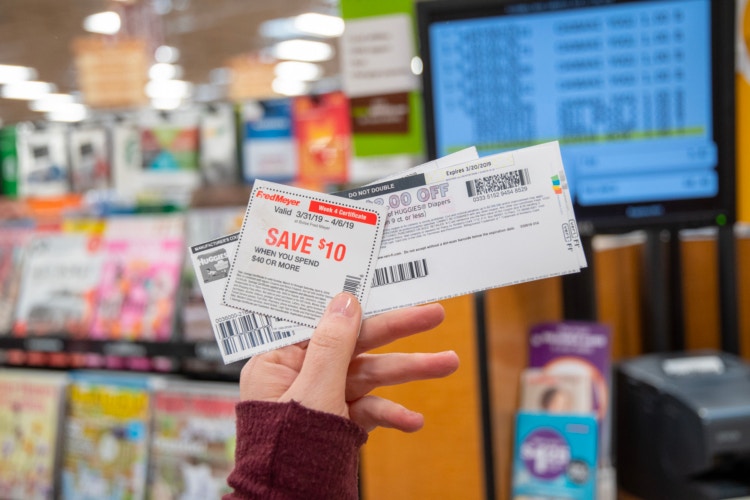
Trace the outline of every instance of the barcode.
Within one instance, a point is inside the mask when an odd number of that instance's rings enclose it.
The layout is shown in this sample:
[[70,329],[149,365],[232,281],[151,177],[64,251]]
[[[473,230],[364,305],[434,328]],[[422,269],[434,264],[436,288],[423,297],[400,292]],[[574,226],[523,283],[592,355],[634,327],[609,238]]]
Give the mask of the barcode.
[[469,197],[472,197],[492,192],[496,192],[530,184],[531,181],[528,169],[520,169],[515,171],[496,174],[466,181],[466,184]]
[[233,354],[239,351],[252,348],[285,338],[292,336],[293,331],[274,331],[271,327],[271,321],[267,316],[258,314],[248,314],[219,323],[219,330],[222,338],[221,342],[223,346],[225,354]]
[[284,331],[275,331],[269,327],[226,338],[222,340],[225,354],[233,354],[239,351],[252,348],[292,336],[293,332],[288,330]]
[[428,275],[428,271],[426,259],[418,260],[376,269],[374,274],[372,287],[375,287],[425,277]]
[[267,316],[260,314],[251,314],[253,313],[226,320],[218,324],[222,338],[226,338],[232,336],[271,326],[271,321]]
[[344,282],[343,291],[348,292],[356,296],[361,283],[361,277],[357,276],[347,275]]

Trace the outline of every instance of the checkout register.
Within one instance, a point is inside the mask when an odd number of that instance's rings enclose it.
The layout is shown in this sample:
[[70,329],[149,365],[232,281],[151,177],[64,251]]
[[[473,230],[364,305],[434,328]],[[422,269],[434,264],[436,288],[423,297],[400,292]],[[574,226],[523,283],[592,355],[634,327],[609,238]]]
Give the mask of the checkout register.
[[701,500],[750,498],[750,365],[733,355],[712,351],[649,354],[622,362],[615,369],[615,452],[619,488],[645,500],[658,499]]

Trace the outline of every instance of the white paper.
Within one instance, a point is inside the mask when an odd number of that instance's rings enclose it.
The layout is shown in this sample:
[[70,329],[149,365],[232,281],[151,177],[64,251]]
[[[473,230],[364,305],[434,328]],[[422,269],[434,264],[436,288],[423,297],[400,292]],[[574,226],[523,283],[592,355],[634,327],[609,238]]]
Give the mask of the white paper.
[[366,303],[382,237],[387,208],[362,201],[348,200],[335,196],[260,180],[255,182],[241,230],[236,253],[231,265],[224,295],[224,303],[229,306],[271,316],[314,328],[331,299],[342,291],[350,291],[362,304]]

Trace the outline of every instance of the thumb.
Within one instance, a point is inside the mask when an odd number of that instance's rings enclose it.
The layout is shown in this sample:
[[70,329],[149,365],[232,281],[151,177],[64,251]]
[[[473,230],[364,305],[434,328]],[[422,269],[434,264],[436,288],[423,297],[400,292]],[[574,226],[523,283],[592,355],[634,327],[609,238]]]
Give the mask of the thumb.
[[349,365],[353,354],[361,324],[362,308],[354,295],[344,292],[335,296],[329,304],[309,342],[302,367],[299,374],[282,399],[287,400],[292,399],[309,408],[348,417],[345,396],[346,379]]

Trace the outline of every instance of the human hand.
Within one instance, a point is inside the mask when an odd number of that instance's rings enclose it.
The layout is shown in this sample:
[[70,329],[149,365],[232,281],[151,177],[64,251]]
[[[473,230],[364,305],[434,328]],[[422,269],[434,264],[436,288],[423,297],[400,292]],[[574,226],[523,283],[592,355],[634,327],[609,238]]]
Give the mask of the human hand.
[[295,401],[309,408],[330,413],[351,419],[369,432],[377,426],[393,428],[408,432],[419,430],[424,424],[423,416],[392,401],[368,394],[377,387],[447,376],[458,368],[459,361],[455,352],[369,354],[369,350],[386,345],[398,339],[434,328],[443,321],[445,312],[439,303],[387,312],[361,322],[362,311],[357,299],[351,294],[341,293],[332,300],[309,341],[288,346],[253,357],[243,367],[240,377],[240,399],[276,402]]

